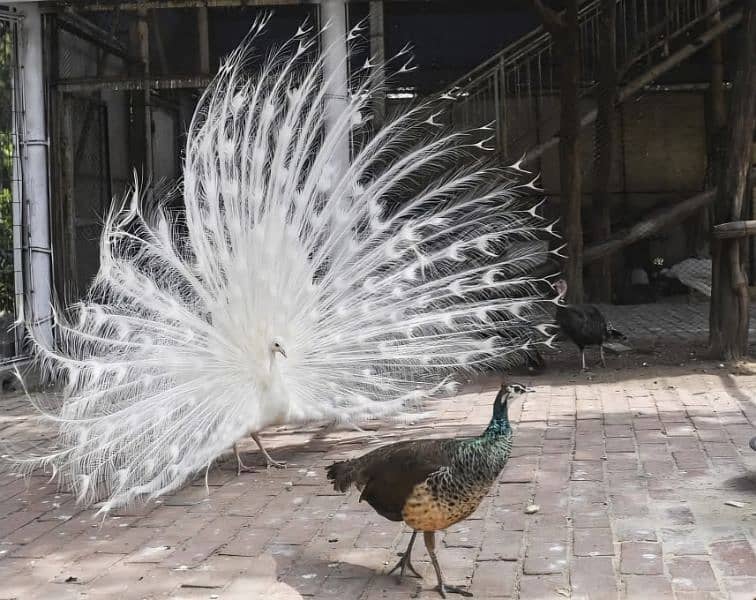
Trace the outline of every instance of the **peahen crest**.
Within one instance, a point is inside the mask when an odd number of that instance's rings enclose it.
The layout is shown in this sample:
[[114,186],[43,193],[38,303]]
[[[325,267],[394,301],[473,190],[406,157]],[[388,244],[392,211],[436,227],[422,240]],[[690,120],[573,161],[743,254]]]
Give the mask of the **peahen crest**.
[[[367,64],[354,78],[342,112],[326,129],[324,113],[330,82],[324,77],[323,54],[316,51],[318,32],[303,28],[250,75],[249,62],[265,21],[259,21],[244,44],[230,55],[199,103],[188,134],[181,187],[183,210],[171,210],[165,202],[147,202],[138,186],[107,216],[101,243],[101,267],[86,300],[57,315],[57,345],[36,345],[49,377],[66,384],[63,395],[38,407],[59,429],[57,452],[29,460],[27,466],[49,465],[86,505],[101,500],[104,511],[173,491],[212,462],[245,434],[271,425],[322,420],[353,421],[415,412],[430,395],[453,391],[455,378],[513,360],[537,343],[550,343],[540,319],[542,305],[550,303],[530,273],[545,257],[540,242],[553,232],[524,195],[531,185],[519,185],[517,169],[488,169],[469,159],[485,132],[439,134],[437,107],[423,104],[400,115],[368,136],[371,95],[383,83]],[[354,140],[351,158],[342,170],[334,168],[334,158],[345,135]],[[348,35],[351,44],[361,36],[358,28]]]

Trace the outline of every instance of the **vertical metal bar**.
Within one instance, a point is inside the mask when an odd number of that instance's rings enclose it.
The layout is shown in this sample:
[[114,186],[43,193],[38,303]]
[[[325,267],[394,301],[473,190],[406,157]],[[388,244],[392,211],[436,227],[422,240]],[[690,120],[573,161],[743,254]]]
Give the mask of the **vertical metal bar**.
[[502,138],[500,111],[501,107],[500,84],[500,70],[498,69],[493,72],[494,98],[494,110],[495,120],[496,142],[496,147],[501,154],[504,154],[503,148],[501,144]]
[[144,94],[144,138],[145,168],[150,177],[154,172],[152,128],[151,89],[148,83],[150,72],[149,22],[147,9],[140,9],[138,12],[138,18],[137,31],[139,46],[139,57],[144,69],[143,74],[145,82],[143,94]]
[[508,151],[508,133],[507,110],[507,99],[506,76],[506,71],[503,59],[499,61],[499,67],[498,76],[500,84],[500,91],[501,105],[499,110],[497,113],[497,118],[500,123],[500,128],[501,132],[500,137],[500,146],[502,155],[507,155]]
[[[16,22],[8,23],[11,34],[11,70],[10,81],[11,89],[12,145],[11,168],[12,172],[11,195],[14,283],[16,317],[23,318],[26,294],[23,262],[23,166],[21,160],[21,120],[23,91],[19,65],[19,28]],[[15,327],[15,356],[21,355],[24,337],[23,327]]]
[[[384,6],[382,1],[372,0],[369,5],[370,49],[370,54],[373,60],[374,70],[382,81],[385,74],[385,47],[384,24]],[[380,129],[385,121],[386,113],[386,105],[385,88],[382,84],[376,91],[372,99],[373,109],[373,126],[375,130]]]
[[[343,111],[347,103],[348,80],[347,72],[348,64],[348,52],[346,42],[347,27],[346,12],[346,2],[342,0],[323,0],[320,4],[321,20],[329,25],[322,32],[322,43],[324,55],[324,79],[327,86],[326,115],[326,136],[333,132],[340,115]],[[349,132],[343,132],[343,138],[337,146],[332,165],[336,174],[336,179],[347,170],[350,153],[350,141]]]
[[198,42],[199,40],[199,57],[200,73],[207,76],[210,72],[209,32],[208,7],[202,6],[197,9]]
[[23,196],[22,212],[26,212],[21,226],[28,228],[23,233],[28,251],[27,255],[26,302],[30,312],[24,316],[35,337],[40,343],[51,345],[53,341],[52,320],[52,276],[49,207],[48,141],[46,122],[42,19],[39,2],[30,2],[17,6],[24,16],[20,48],[20,59],[21,101],[18,105],[20,118],[14,122],[21,152],[21,188]]

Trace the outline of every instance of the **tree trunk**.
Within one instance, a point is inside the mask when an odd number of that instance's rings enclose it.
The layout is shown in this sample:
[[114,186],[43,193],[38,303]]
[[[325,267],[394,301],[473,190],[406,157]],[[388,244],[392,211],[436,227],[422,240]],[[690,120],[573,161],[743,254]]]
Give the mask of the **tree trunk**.
[[559,145],[561,201],[562,209],[562,225],[567,244],[564,274],[568,284],[568,302],[575,304],[583,302],[583,235],[581,215],[582,195],[579,142],[580,132],[579,91],[580,69],[580,58],[578,16],[578,0],[568,0],[564,17],[565,26],[557,37],[562,63],[560,67],[560,141]]
[[[709,89],[707,95],[707,107],[706,122],[707,162],[704,183],[706,189],[715,188],[719,183],[723,166],[726,143],[727,109],[724,85],[723,40],[719,37],[711,42],[709,49]],[[704,256],[710,253],[708,233],[713,221],[713,206],[709,206],[690,221],[688,249],[690,253],[697,256]],[[719,12],[714,12],[707,23],[711,28],[721,23],[721,16]],[[707,0],[707,10],[714,10],[719,0]]]
[[[616,0],[601,0],[598,38],[599,66],[597,93],[597,117],[595,129],[594,163],[591,216],[593,244],[597,244],[608,239],[611,234],[611,203],[610,186],[612,171],[614,143],[617,115],[616,14]],[[590,287],[593,299],[600,302],[610,302],[612,294],[612,281],[611,258],[607,257],[598,261],[590,269]]]
[[567,300],[571,303],[580,303],[583,299],[583,236],[581,215],[582,195],[579,144],[581,125],[579,104],[580,56],[580,35],[578,23],[578,0],[565,0],[566,8],[561,14],[548,7],[540,0],[531,0],[532,5],[541,19],[544,26],[551,34],[561,59],[560,69],[560,127],[559,136],[561,224],[567,247],[566,251],[567,257],[562,272],[568,284]]
[[[752,154],[754,127],[756,123],[756,0],[745,0],[740,47],[739,68],[734,80],[729,123],[729,136],[725,163],[721,173],[715,209],[715,223],[741,220],[745,213],[745,199]],[[749,293],[745,267],[747,255],[747,244],[744,239],[718,239],[712,236],[712,294],[710,310],[710,346],[713,355],[720,359],[729,360],[741,358],[747,353]]]

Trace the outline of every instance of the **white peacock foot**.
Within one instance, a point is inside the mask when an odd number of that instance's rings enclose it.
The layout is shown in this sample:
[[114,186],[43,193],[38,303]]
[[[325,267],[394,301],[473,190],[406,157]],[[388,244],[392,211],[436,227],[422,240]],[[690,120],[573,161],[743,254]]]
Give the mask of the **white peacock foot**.
[[237,461],[237,476],[239,476],[243,473],[257,473],[260,471],[254,467],[246,466],[239,458]]
[[276,461],[272,459],[268,458],[266,461],[266,467],[269,471],[270,468],[283,469],[287,469],[287,461]]

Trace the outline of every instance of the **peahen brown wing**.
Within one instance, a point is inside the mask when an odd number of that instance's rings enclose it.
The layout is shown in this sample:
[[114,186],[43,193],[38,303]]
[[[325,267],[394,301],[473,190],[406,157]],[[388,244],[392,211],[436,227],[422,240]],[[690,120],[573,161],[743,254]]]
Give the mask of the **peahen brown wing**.
[[408,498],[416,485],[425,481],[429,475],[450,464],[448,453],[449,444],[458,440],[431,439],[401,442],[377,449],[360,459],[365,463],[361,466],[359,479],[363,485],[360,501],[365,500],[380,515],[392,521],[403,521],[402,511]]

